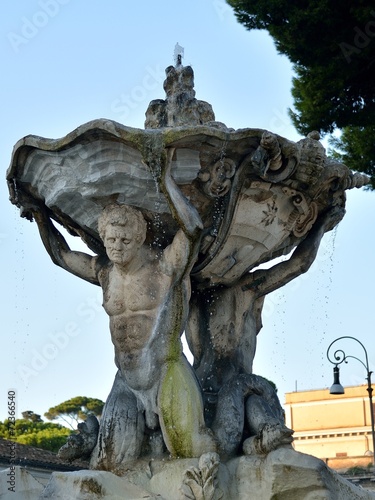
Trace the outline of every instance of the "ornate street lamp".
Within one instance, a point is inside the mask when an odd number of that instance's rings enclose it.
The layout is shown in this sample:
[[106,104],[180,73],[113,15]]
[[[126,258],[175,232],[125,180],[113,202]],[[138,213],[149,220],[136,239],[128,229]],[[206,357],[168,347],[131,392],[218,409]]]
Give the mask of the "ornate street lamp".
[[[329,346],[327,350],[327,357],[330,362],[335,365],[333,369],[334,377],[334,382],[330,389],[330,394],[344,394],[344,389],[339,380],[339,365],[344,362],[347,363],[347,358],[353,358],[360,362],[366,368],[368,386],[367,389],[369,397],[371,425],[372,432],[373,452],[373,463],[375,467],[375,435],[374,414],[374,410],[372,400],[372,394],[373,390],[371,380],[371,375],[373,372],[369,370],[368,354],[363,344],[356,338],[349,336],[342,336],[333,341]],[[348,339],[353,340],[360,344],[364,351],[366,364],[360,359],[354,356],[346,355],[344,351],[340,349],[336,350],[333,355],[334,361],[330,358],[329,352],[333,344],[342,339]],[[375,475],[375,468],[374,473]]]

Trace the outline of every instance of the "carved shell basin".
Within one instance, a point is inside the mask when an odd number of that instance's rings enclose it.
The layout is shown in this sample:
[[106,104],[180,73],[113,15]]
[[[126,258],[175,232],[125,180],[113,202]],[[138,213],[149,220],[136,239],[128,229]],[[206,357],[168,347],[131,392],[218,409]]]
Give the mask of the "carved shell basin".
[[[145,130],[127,127],[109,120],[95,120],[80,127],[63,138],[54,140],[33,136],[24,137],[15,145],[7,177],[11,201],[21,209],[21,215],[30,218],[30,207],[34,204],[45,207],[51,217],[64,226],[70,233],[81,236],[89,247],[99,253],[103,251],[97,228],[97,221],[103,207],[114,202],[132,205],[142,210],[148,223],[149,230],[148,243],[157,240],[164,245],[169,243],[176,229],[165,199],[152,176],[150,166],[156,166],[167,148],[173,147],[175,151],[172,164],[172,174],[177,184],[199,211],[205,227],[199,259],[193,273],[196,279],[211,285],[216,283],[231,284],[253,267],[293,248],[309,230],[320,212],[334,202],[345,204],[343,180],[351,173],[345,166],[335,164],[336,172],[333,176],[330,168],[312,168],[302,146],[277,136],[282,161],[276,169],[268,168],[267,157],[260,146],[264,130],[254,129],[233,130],[216,124]],[[331,188],[335,180],[335,198]]]

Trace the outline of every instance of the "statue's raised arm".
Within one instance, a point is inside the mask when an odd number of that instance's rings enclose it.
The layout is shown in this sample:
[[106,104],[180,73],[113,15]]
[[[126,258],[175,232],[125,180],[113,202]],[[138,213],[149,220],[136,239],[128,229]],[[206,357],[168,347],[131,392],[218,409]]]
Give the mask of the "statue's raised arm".
[[163,167],[161,173],[160,185],[165,196],[168,202],[169,207],[175,220],[178,222],[180,227],[189,239],[196,239],[203,227],[201,219],[196,209],[187,199],[183,194],[171,175],[171,171],[172,159],[175,152],[175,148],[168,148],[166,155],[166,159],[163,163]]
[[45,208],[35,206],[31,210],[34,219],[38,226],[39,232],[43,243],[54,264],[59,266],[71,273],[93,284],[99,285],[95,265],[97,259],[85,253],[71,250],[65,239],[52,222],[47,213]]
[[319,217],[305,238],[296,248],[289,259],[275,265],[268,269],[260,270],[255,271],[242,279],[241,284],[243,291],[253,287],[255,292],[255,296],[260,297],[268,294],[285,285],[300,275],[308,271],[315,260],[323,236],[327,232],[333,229],[341,221],[346,211],[341,207],[332,207]]
[[175,151],[174,148],[168,148],[165,160],[162,164],[159,181],[160,187],[167,200],[169,208],[175,221],[178,223],[179,228],[174,236],[171,244],[163,251],[163,266],[165,271],[169,274],[176,273],[185,279],[190,280],[190,272],[196,260],[198,253],[201,234],[203,226],[201,219],[196,209],[187,199],[183,194],[173,178],[171,174],[171,169],[172,159]]

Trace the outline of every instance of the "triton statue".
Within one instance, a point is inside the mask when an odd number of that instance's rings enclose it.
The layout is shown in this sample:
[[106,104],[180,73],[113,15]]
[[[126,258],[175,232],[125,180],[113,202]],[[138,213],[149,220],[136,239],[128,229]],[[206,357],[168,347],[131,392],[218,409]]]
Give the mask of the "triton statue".
[[[317,254],[322,236],[340,222],[345,212],[345,189],[364,186],[369,179],[328,158],[316,132],[295,143],[263,129],[234,130],[217,121],[210,105],[195,98],[193,69],[182,65],[180,52],[175,65],[166,68],[165,98],[150,102],[143,131],[105,119],[86,123],[62,139],[52,140],[29,135],[16,144],[7,177],[12,202],[20,208],[21,216],[37,222],[43,243],[55,264],[103,289],[103,306],[110,319],[110,329],[118,372],[98,426],[90,422],[61,449],[61,456],[72,459],[82,455],[90,457],[92,468],[119,471],[130,461],[143,456],[199,457],[208,452],[224,457],[267,453],[280,447],[290,446],[293,431],[285,426],[281,406],[269,381],[251,372],[257,337],[262,325],[261,315],[264,297],[309,269]],[[54,222],[81,238],[96,256],[70,250]],[[194,359],[192,368],[185,358],[180,338],[184,330]],[[289,258],[264,270],[259,265],[293,251]],[[216,471],[218,462],[212,455],[201,464]]]

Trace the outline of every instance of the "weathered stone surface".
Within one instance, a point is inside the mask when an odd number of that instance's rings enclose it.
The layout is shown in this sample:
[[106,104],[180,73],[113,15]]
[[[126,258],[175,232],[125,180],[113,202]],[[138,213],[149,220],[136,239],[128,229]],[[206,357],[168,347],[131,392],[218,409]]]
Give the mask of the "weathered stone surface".
[[94,447],[95,447],[99,430],[99,423],[95,415],[89,414],[85,421],[78,424],[77,428],[78,432],[69,436],[65,445],[61,447],[58,453],[59,458],[68,462],[71,462],[77,458],[89,458]]
[[69,437],[68,442],[60,451],[60,456],[70,459],[91,455],[90,468],[120,472],[126,463],[150,453],[161,456],[167,450],[173,457],[199,457],[205,452],[214,451],[216,447],[212,432],[205,427],[202,395],[191,366],[183,355],[181,339],[189,309],[190,273],[197,257],[202,226],[199,214],[180,191],[171,174],[173,150],[165,158],[158,179],[170,206],[170,210],[180,226],[169,246],[155,249],[146,244],[147,224],[141,210],[124,204],[111,204],[105,207],[98,220],[98,230],[106,251],[106,256],[91,256],[84,253],[71,251],[63,236],[52,223],[45,210],[35,203],[30,209],[38,226],[42,240],[53,261],[73,274],[103,288],[103,306],[110,319],[110,332],[115,352],[115,360],[118,371],[98,426],[94,417],[79,425],[80,434]]
[[[171,170],[176,182],[197,208],[206,228],[200,256],[194,272],[197,279],[217,283],[232,284],[245,272],[261,262],[293,248],[309,230],[320,212],[333,204],[345,208],[344,189],[364,184],[367,178],[352,174],[344,165],[329,162],[319,141],[312,137],[295,143],[258,129],[222,130],[209,125],[143,130],[126,127],[110,120],[96,120],[80,127],[63,139],[51,140],[29,135],[16,144],[11,164],[7,175],[12,201],[20,206],[25,217],[32,217],[28,208],[30,199],[47,207],[51,216],[60,222],[73,234],[79,234],[94,250],[104,252],[97,230],[97,221],[102,208],[112,202],[129,204],[140,208],[150,223],[150,242],[156,234],[161,215],[168,222],[164,241],[169,242],[175,230],[164,195],[159,192],[152,171],[152,164],[158,164],[168,148],[175,148]],[[271,137],[277,145],[277,152],[265,150],[265,138]],[[271,152],[280,162],[273,171]],[[231,161],[230,175],[226,166]]]
[[18,466],[16,466],[11,469],[7,469],[0,472],[0,498],[3,500],[38,500],[45,487],[39,482],[25,469]]
[[54,472],[40,497],[40,500],[46,499],[57,500],[97,500],[101,499],[112,500],[117,500],[160,499],[160,497],[132,483],[109,472],[101,471],[79,471],[67,473]]
[[190,66],[185,67],[178,63],[176,67],[170,66],[166,69],[166,79],[164,83],[164,89],[166,93],[166,100],[158,99],[151,102],[146,112],[145,128],[175,127],[185,125],[200,125],[214,121],[215,117],[211,105],[206,102],[195,99],[194,82],[194,73]]
[[263,459],[255,457],[243,457],[235,459],[228,464],[232,479],[228,499],[235,498],[239,500],[247,500],[251,498],[262,500],[354,500],[360,499],[367,500],[375,499],[375,494],[361,489],[351,484],[325,465],[322,461],[314,457],[300,453],[285,448],[281,448],[272,452]]
[[[236,458],[226,463],[218,463],[218,471],[207,468],[197,459],[191,459],[142,462],[133,464],[128,472],[121,478],[108,472],[98,471],[84,471],[68,473],[54,473],[41,498],[46,499],[77,500],[102,498],[107,500],[155,498],[162,500],[235,500],[359,500],[375,500],[375,494],[353,485],[331,470],[320,460],[308,455],[302,454],[286,448],[281,448],[272,452],[266,458],[246,457]],[[187,477],[191,479],[195,475],[195,485],[208,484],[202,496],[203,489],[199,487],[186,489]],[[202,470],[204,478],[202,482]]]

